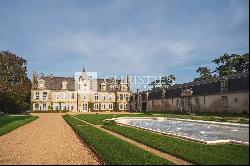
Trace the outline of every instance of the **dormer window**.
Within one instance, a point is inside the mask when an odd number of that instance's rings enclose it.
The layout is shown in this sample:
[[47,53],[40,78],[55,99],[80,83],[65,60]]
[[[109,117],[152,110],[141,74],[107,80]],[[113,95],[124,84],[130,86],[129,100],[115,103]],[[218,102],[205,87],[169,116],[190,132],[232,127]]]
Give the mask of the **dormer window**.
[[44,89],[45,87],[45,81],[43,80],[39,80],[38,83],[38,88],[40,89]]
[[65,90],[66,90],[68,86],[68,82],[67,81],[63,81],[62,84],[62,89]]
[[106,83],[102,83],[101,86],[101,91],[106,91]]
[[226,78],[222,78],[221,81],[221,92],[226,92],[228,88],[228,80]]

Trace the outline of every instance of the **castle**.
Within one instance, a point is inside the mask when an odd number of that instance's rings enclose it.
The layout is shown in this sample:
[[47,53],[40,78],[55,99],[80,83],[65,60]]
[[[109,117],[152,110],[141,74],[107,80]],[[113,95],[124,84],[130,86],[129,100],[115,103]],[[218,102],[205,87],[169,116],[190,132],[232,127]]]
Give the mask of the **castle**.
[[82,72],[78,72],[74,77],[65,77],[45,76],[43,75],[39,76],[33,72],[32,81],[31,99],[32,107],[32,111],[63,111],[80,112],[103,111],[129,111],[129,100],[131,95],[130,86],[130,81],[128,76],[124,79],[117,79],[113,77],[109,79],[100,79],[92,77],[89,73],[84,70]]

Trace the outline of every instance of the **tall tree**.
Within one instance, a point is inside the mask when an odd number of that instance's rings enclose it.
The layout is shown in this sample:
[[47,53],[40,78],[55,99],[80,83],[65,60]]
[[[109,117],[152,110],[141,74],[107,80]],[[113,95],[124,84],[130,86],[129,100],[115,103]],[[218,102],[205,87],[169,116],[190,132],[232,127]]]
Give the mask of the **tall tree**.
[[225,54],[213,60],[212,62],[214,62],[217,66],[214,72],[219,76],[225,76],[237,73],[241,73],[244,72],[249,71],[249,53],[243,54],[244,55],[236,54],[232,54],[230,55],[226,53]]
[[194,81],[199,81],[206,80],[214,78],[213,77],[211,70],[206,67],[199,67],[196,71],[200,76],[199,77],[194,79]]
[[24,111],[30,108],[30,98],[31,86],[31,82],[27,76],[27,66],[26,68],[27,63],[26,60],[8,51],[1,51],[0,54],[0,103],[1,107],[0,110],[4,112],[18,113],[19,112]]
[[160,80],[156,80],[149,84],[152,88],[152,90],[162,89],[166,89],[170,86],[173,85],[173,84],[176,79],[177,78],[173,75],[168,75],[170,76],[165,76],[161,77],[161,78]]
[[199,77],[194,79],[194,81],[206,80],[210,79],[214,77],[220,77],[227,76],[233,74],[247,72],[249,71],[249,53],[243,54],[244,55],[236,54],[229,54],[225,53],[225,54],[211,61],[217,65],[216,70],[212,71],[206,67],[200,67],[195,71],[200,75]]

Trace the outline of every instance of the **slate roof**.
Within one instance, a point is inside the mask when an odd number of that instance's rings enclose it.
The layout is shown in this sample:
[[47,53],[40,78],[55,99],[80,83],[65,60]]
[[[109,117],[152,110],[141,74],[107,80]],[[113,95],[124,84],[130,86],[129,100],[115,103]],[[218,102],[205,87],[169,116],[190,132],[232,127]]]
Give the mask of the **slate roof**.
[[[111,79],[106,79],[106,82],[107,83],[106,86],[106,91],[114,91],[117,89],[113,88],[113,85],[117,85],[118,89],[117,90],[119,91],[121,87],[120,86],[121,80],[116,80],[116,82],[115,82]],[[105,80],[105,79],[97,79],[97,91],[101,91],[101,85]]]
[[[68,82],[68,90],[73,91],[75,90],[75,81],[73,77],[63,77],[47,76],[46,76],[39,77],[45,81],[45,85],[46,89],[51,90],[61,90],[62,88],[62,82],[64,81]],[[114,91],[116,90],[112,88],[112,85],[114,85],[114,83],[112,79],[106,79],[106,84],[107,83],[106,87],[106,91]],[[101,82],[102,84],[105,80],[103,79],[97,79],[97,91],[101,91]],[[116,80],[116,84],[118,87],[118,91],[120,90],[120,86],[121,80]],[[33,89],[37,89],[38,87],[38,85],[36,81],[33,86]]]
[[45,80],[45,85],[46,89],[53,90],[61,90],[62,88],[62,83],[63,81],[67,81],[68,83],[68,90],[73,91],[75,90],[75,81],[73,77],[51,77],[47,76],[49,77],[45,76],[47,77],[41,77],[41,79]]
[[[165,98],[170,98],[181,97],[181,94],[183,90],[191,88],[193,92],[192,96],[206,95],[217,94],[221,92],[221,85],[220,80],[223,78],[214,78],[214,79],[202,81],[193,82],[181,84],[179,84],[169,87],[165,92]],[[230,93],[242,91],[249,91],[249,74],[250,73],[247,72],[243,73],[235,74],[225,77],[228,81],[228,91],[226,91]],[[150,91],[149,94],[149,99],[158,99],[162,98],[161,92],[159,91]]]

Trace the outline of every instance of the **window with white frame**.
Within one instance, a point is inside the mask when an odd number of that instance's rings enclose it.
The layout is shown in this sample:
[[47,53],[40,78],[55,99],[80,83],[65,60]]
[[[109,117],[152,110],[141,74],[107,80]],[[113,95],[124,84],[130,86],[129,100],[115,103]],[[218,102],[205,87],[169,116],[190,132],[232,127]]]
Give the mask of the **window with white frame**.
[[106,97],[107,96],[103,95],[103,99],[105,102],[106,98]]
[[98,101],[98,93],[95,93],[95,101]]
[[126,94],[126,100],[129,101],[129,94]]
[[123,106],[124,105],[120,103],[119,105],[119,109],[122,110],[124,109]]
[[128,104],[124,104],[124,110],[127,110],[129,108]]
[[74,99],[74,93],[71,94],[71,99]]
[[110,93],[109,98],[110,102],[112,99],[112,95]]
[[64,105],[63,110],[67,110],[67,106],[65,106]]
[[120,94],[120,100],[123,100],[123,94]]
[[35,95],[35,99],[39,99],[39,92],[36,92]]
[[47,98],[47,92],[43,92],[43,100],[46,100]]
[[89,104],[85,103],[83,105],[83,111],[88,111],[88,105]]
[[43,110],[47,110],[47,106],[44,102],[43,106]]
[[105,110],[106,108],[105,107],[105,103],[102,103],[101,106],[101,110]]
[[75,110],[74,109],[74,106],[71,106],[71,111]]
[[109,110],[113,110],[113,104],[111,104],[113,103],[109,104]]
[[35,103],[35,110],[39,110],[39,104],[37,103]]
[[99,110],[99,103],[95,103],[94,106],[94,110]]

